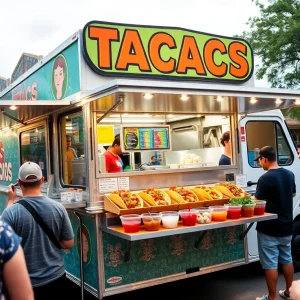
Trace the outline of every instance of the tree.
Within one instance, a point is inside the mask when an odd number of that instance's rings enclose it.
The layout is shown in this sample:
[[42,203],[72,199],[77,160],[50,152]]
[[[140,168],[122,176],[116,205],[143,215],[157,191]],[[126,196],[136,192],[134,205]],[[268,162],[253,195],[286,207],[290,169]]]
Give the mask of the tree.
[[[264,4],[262,0],[254,0],[260,11],[260,17],[252,17],[248,19],[249,30],[244,32],[242,37],[250,42],[255,55],[261,58],[261,65],[256,66],[257,70],[256,75],[258,79],[262,79],[265,75],[272,87],[300,89],[300,0],[268,0],[268,4]],[[299,108],[284,110],[284,114],[300,120],[300,113]]]

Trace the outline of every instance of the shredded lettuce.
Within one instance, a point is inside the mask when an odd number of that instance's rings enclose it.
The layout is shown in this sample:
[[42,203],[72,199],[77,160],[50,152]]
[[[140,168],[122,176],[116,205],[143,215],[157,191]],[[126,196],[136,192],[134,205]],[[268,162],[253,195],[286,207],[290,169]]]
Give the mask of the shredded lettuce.
[[237,204],[241,205],[248,204],[255,204],[255,202],[252,198],[251,200],[251,197],[242,197],[238,198],[233,198],[229,200],[229,204]]

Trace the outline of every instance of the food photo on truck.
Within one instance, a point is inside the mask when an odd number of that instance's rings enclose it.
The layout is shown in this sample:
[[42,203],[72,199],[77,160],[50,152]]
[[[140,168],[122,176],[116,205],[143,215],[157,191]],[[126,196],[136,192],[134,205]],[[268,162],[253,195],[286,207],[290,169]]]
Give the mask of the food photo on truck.
[[[68,278],[100,299],[116,294],[217,271],[258,261],[257,238],[254,224],[266,220],[276,219],[278,215],[265,212],[265,202],[253,200],[257,181],[264,171],[255,160],[261,147],[268,145],[276,149],[278,165],[294,172],[297,183],[300,178],[300,162],[295,145],[280,109],[300,106],[300,92],[294,90],[254,87],[254,61],[253,52],[248,42],[241,39],[208,34],[182,28],[112,23],[92,20],[0,93],[1,118],[0,135],[1,166],[5,166],[0,184],[1,212],[5,209],[6,187],[17,180],[19,165],[28,160],[39,164],[45,178],[43,193],[55,201],[60,201],[67,209],[76,238],[76,245],[64,254]],[[294,226],[293,257],[300,262],[298,251],[300,230],[299,191],[293,203]],[[26,96],[26,87],[33,87],[35,92],[34,101]],[[230,165],[218,164],[225,153],[230,159]],[[115,164],[115,168],[108,169],[107,164]],[[58,85],[57,70],[61,71]],[[23,196],[18,188],[18,197]]]

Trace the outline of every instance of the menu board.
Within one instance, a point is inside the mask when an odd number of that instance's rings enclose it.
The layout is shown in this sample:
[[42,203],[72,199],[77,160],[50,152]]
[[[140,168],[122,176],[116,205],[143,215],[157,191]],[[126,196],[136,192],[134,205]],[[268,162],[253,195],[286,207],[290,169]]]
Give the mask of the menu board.
[[145,126],[141,127],[132,127],[122,126],[122,141],[123,150],[126,151],[133,150],[137,151],[150,150],[170,150],[170,127],[166,125],[162,126],[148,127]]

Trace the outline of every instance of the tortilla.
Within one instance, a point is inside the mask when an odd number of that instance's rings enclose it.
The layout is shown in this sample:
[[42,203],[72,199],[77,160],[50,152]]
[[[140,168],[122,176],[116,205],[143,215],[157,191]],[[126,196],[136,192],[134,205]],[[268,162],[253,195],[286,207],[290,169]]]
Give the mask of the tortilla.
[[198,199],[198,198],[197,194],[195,192],[188,188],[180,187],[172,187],[167,190],[166,191],[167,194],[178,203],[192,203],[200,201]]
[[139,193],[139,196],[143,199],[145,203],[147,203],[151,206],[158,206],[165,205],[169,205],[171,204],[171,200],[168,194],[167,194],[162,190],[160,189],[150,188],[148,189],[143,191]]
[[223,182],[218,185],[225,186],[234,196],[235,197],[244,197],[246,193],[245,192],[243,189],[232,183],[228,182]]
[[142,198],[136,193],[129,191],[118,191],[111,193],[109,196],[110,199],[114,202],[120,207],[124,209],[141,208],[144,206],[144,202]]
[[226,187],[221,185],[216,185],[212,187],[222,193],[223,197],[223,199],[228,198],[235,198],[234,194]]
[[220,199],[222,199],[222,193],[212,187],[207,187],[203,190],[205,191],[211,196],[211,200]]
[[203,189],[207,187],[202,188],[198,186],[195,186],[197,187],[192,188],[192,190],[197,196],[200,201],[203,200],[210,200],[212,199],[210,195]]

